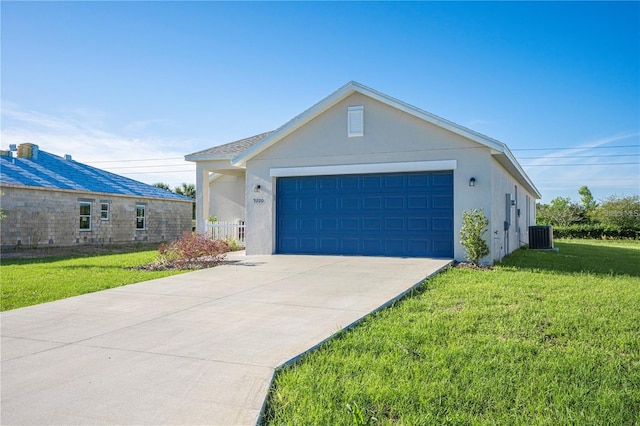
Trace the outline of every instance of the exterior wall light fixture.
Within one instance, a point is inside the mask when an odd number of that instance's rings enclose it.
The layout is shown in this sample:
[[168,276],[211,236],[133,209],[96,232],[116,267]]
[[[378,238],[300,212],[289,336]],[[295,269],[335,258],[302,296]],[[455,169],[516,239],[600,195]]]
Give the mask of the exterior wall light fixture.
[[469,181],[469,185],[470,187],[474,187],[476,183],[476,179],[473,177],[471,177]]
[[261,184],[260,186],[259,184],[255,186],[254,191],[255,192],[257,193],[261,191]]

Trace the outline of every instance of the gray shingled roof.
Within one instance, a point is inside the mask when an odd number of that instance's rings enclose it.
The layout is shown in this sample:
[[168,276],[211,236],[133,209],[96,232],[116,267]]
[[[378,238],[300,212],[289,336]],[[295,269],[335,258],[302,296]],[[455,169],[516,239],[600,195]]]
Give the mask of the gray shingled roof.
[[198,156],[205,156],[226,157],[230,158],[242,153],[261,141],[273,133],[273,131],[263,133],[253,136],[225,144],[217,146],[190,154],[185,157]]

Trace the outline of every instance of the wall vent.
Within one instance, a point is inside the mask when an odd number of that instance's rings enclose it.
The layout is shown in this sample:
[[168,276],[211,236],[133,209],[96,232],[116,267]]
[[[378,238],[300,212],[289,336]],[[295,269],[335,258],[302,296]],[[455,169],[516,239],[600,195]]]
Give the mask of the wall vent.
[[554,248],[553,243],[553,227],[549,225],[550,226],[529,226],[529,249],[546,249],[550,250]]
[[360,137],[364,135],[364,125],[363,121],[364,117],[364,106],[349,106],[348,109],[348,137]]

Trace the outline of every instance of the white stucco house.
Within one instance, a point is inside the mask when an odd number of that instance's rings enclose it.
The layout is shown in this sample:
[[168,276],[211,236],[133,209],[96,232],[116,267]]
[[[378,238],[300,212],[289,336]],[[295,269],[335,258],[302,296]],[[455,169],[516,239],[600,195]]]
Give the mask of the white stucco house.
[[246,221],[246,254],[325,254],[436,257],[464,259],[464,249],[459,242],[462,213],[470,209],[483,209],[490,222],[486,236],[491,252],[484,262],[498,260],[528,241],[528,227],[535,224],[535,200],[542,196],[505,144],[355,82],[350,82],[275,130],[187,155],[184,159],[197,163],[196,228],[204,232],[210,215],[227,222]]

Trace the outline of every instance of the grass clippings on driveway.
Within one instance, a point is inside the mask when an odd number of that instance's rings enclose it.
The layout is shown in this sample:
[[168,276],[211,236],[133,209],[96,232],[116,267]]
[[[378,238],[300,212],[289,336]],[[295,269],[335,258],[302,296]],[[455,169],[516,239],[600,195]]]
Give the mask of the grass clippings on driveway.
[[370,317],[350,331],[343,333],[294,365],[277,372],[264,421],[271,424],[394,424],[417,425],[469,424],[550,425],[630,425],[639,424],[640,414],[640,241],[605,242],[576,240],[557,242],[560,253],[519,250],[493,269],[482,271],[454,268],[433,278],[413,295]]

